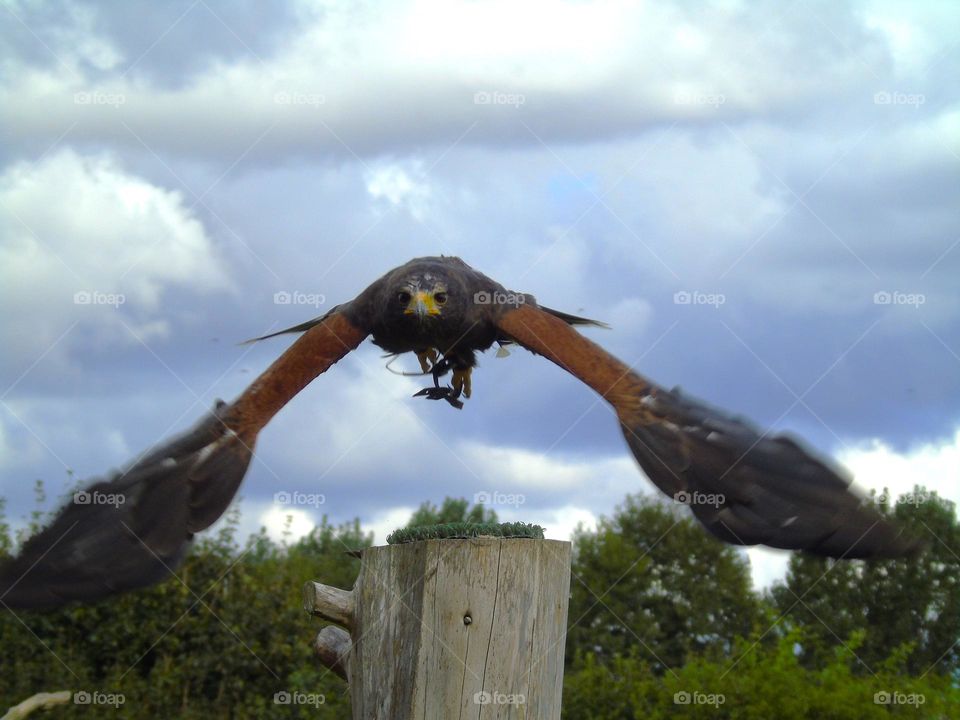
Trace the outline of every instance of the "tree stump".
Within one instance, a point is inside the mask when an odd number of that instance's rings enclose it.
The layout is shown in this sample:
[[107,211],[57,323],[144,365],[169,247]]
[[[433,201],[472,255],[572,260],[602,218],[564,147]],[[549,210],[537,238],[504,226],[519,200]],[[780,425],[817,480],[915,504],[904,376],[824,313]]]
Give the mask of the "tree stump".
[[310,582],[304,586],[304,606],[309,612],[347,627],[348,632],[332,627],[324,628],[314,644],[321,662],[349,681],[354,720],[450,720],[454,718],[523,718],[527,720],[558,720],[560,713],[570,575],[570,543],[543,539],[482,537],[469,539],[442,539],[368,548],[362,552],[361,570],[352,592]]

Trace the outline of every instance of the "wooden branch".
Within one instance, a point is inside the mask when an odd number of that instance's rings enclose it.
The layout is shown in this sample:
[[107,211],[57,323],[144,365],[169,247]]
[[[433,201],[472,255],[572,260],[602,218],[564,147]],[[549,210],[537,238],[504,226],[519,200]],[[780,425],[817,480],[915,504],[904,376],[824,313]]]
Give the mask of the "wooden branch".
[[10,708],[0,720],[19,720],[26,717],[30,714],[37,710],[47,710],[54,706],[65,704],[71,702],[72,696],[72,692],[67,690],[50,693],[38,693],[28,698],[17,705]]
[[303,607],[307,612],[343,626],[352,630],[354,618],[354,596],[352,591],[348,591],[314,582],[307,582],[303,587]]
[[349,657],[352,646],[352,642],[349,633],[341,628],[333,626],[327,626],[321,630],[314,642],[314,649],[321,664],[328,668],[340,677],[349,683]]

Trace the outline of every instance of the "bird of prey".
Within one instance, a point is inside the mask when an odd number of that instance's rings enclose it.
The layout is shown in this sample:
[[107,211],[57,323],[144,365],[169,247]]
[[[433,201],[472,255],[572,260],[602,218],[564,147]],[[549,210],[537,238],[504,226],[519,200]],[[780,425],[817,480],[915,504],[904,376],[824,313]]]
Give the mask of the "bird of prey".
[[[87,602],[168,579],[183,559],[193,535],[207,528],[225,512],[246,473],[261,428],[303,388],[368,338],[391,354],[414,352],[433,383],[418,394],[459,407],[470,393],[477,352],[512,342],[546,358],[593,389],[612,406],[628,446],[646,475],[668,496],[688,501],[692,512],[709,532],[728,543],[804,550],[818,555],[845,558],[897,557],[914,552],[918,543],[852,491],[843,471],[788,436],[763,434],[747,422],[680,393],[652,383],[571,327],[599,323],[540,306],[532,295],[510,291],[455,257],[419,257],[385,274],[351,300],[308,322],[265,337],[294,332],[303,334],[232,403],[218,402],[212,413],[182,435],[164,442],[124,469],[86,487],[86,501],[67,503],[50,525],[25,542],[19,555],[0,566],[0,603],[12,608],[53,608],[72,601]],[[452,373],[450,385],[441,385],[441,378]]]

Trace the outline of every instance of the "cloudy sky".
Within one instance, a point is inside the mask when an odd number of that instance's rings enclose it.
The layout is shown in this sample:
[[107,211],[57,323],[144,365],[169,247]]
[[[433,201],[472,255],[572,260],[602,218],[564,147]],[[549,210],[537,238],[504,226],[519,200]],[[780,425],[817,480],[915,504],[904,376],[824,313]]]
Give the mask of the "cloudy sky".
[[[33,508],[32,482],[41,477],[55,496],[72,482],[122,465],[147,446],[187,426],[218,398],[233,398],[288,345],[286,338],[240,347],[238,341],[318,315],[410,257],[450,253],[545,304],[607,321],[613,329],[585,332],[651,377],[743,414],[763,426],[794,432],[848,464],[862,487],[905,492],[918,482],[960,501],[960,44],[960,7],[951,2],[480,3],[454,1],[353,4],[185,1],[105,3],[11,1],[0,7],[0,303],[0,488],[15,522]],[[302,393],[264,432],[242,493],[245,530],[265,523],[275,532],[292,511],[297,530],[325,512],[334,522],[358,517],[381,538],[423,500],[491,493],[501,517],[542,523],[554,538],[611,511],[627,492],[652,491],[629,457],[610,410],[554,366],[517,349],[506,358],[484,357],[474,377],[474,395],[462,412],[411,397],[423,380],[393,375],[369,342]],[[758,585],[782,571],[783,557],[751,551]],[[324,502],[292,508],[273,502],[276,492],[322,494]]]

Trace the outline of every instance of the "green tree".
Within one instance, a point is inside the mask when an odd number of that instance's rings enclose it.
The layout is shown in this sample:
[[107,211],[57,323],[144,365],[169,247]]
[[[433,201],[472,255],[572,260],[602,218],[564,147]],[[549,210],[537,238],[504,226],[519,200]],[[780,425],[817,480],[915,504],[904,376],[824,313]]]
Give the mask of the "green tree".
[[792,558],[787,579],[773,588],[772,597],[779,611],[785,615],[785,626],[803,628],[802,657],[809,668],[822,664],[854,632],[863,632],[864,640],[855,653],[861,672],[874,672],[876,666],[902,645],[907,650],[906,661],[909,671],[920,674],[930,671],[956,676],[960,669],[960,528],[953,504],[918,486],[913,492],[900,498],[893,510],[881,505],[882,510],[925,541],[926,547],[917,557],[883,561],[832,561],[797,554]]
[[463,498],[458,499],[447,497],[439,508],[428,501],[421,504],[407,523],[407,527],[417,527],[458,522],[484,523],[498,521],[496,512],[479,503],[469,508],[469,502]]
[[[3,611],[0,621],[0,709],[42,690],[62,689],[123,695],[124,705],[109,711],[115,717],[246,718],[283,717],[350,718],[349,697],[344,683],[316,662],[310,642],[322,626],[302,611],[300,589],[305,580],[319,579],[350,588],[358,572],[359,560],[348,552],[370,544],[372,537],[362,532],[356,521],[335,528],[325,518],[312,533],[290,546],[273,542],[261,532],[239,547],[234,542],[236,514],[221,531],[198,541],[174,579],[140,592],[126,594],[89,606],[73,606],[45,613]],[[75,705],[61,711],[72,717],[103,717],[104,707]],[[279,705],[274,702],[275,693],[298,693],[315,704]]]
[[[563,720],[663,720],[679,718],[725,718],[739,720],[808,720],[812,718],[831,720],[882,720],[892,717],[936,719],[960,717],[960,688],[945,675],[909,676],[901,656],[895,653],[878,664],[876,675],[859,675],[855,658],[842,647],[817,668],[806,668],[795,650],[800,637],[799,631],[786,634],[773,644],[762,642],[760,634],[737,642],[727,654],[711,651],[692,655],[684,665],[662,673],[637,650],[602,663],[592,654],[586,655],[579,667],[567,673],[564,684]],[[860,638],[853,636],[846,641],[855,648]]]
[[685,508],[640,495],[630,496],[611,518],[602,518],[596,531],[578,531],[575,538],[568,643],[568,661],[579,653],[594,652],[601,660],[629,654],[633,648],[642,653],[659,673],[683,664],[688,655],[712,648],[729,648],[736,637],[748,635],[760,618],[760,603],[751,586],[749,563],[737,550],[707,535]]

